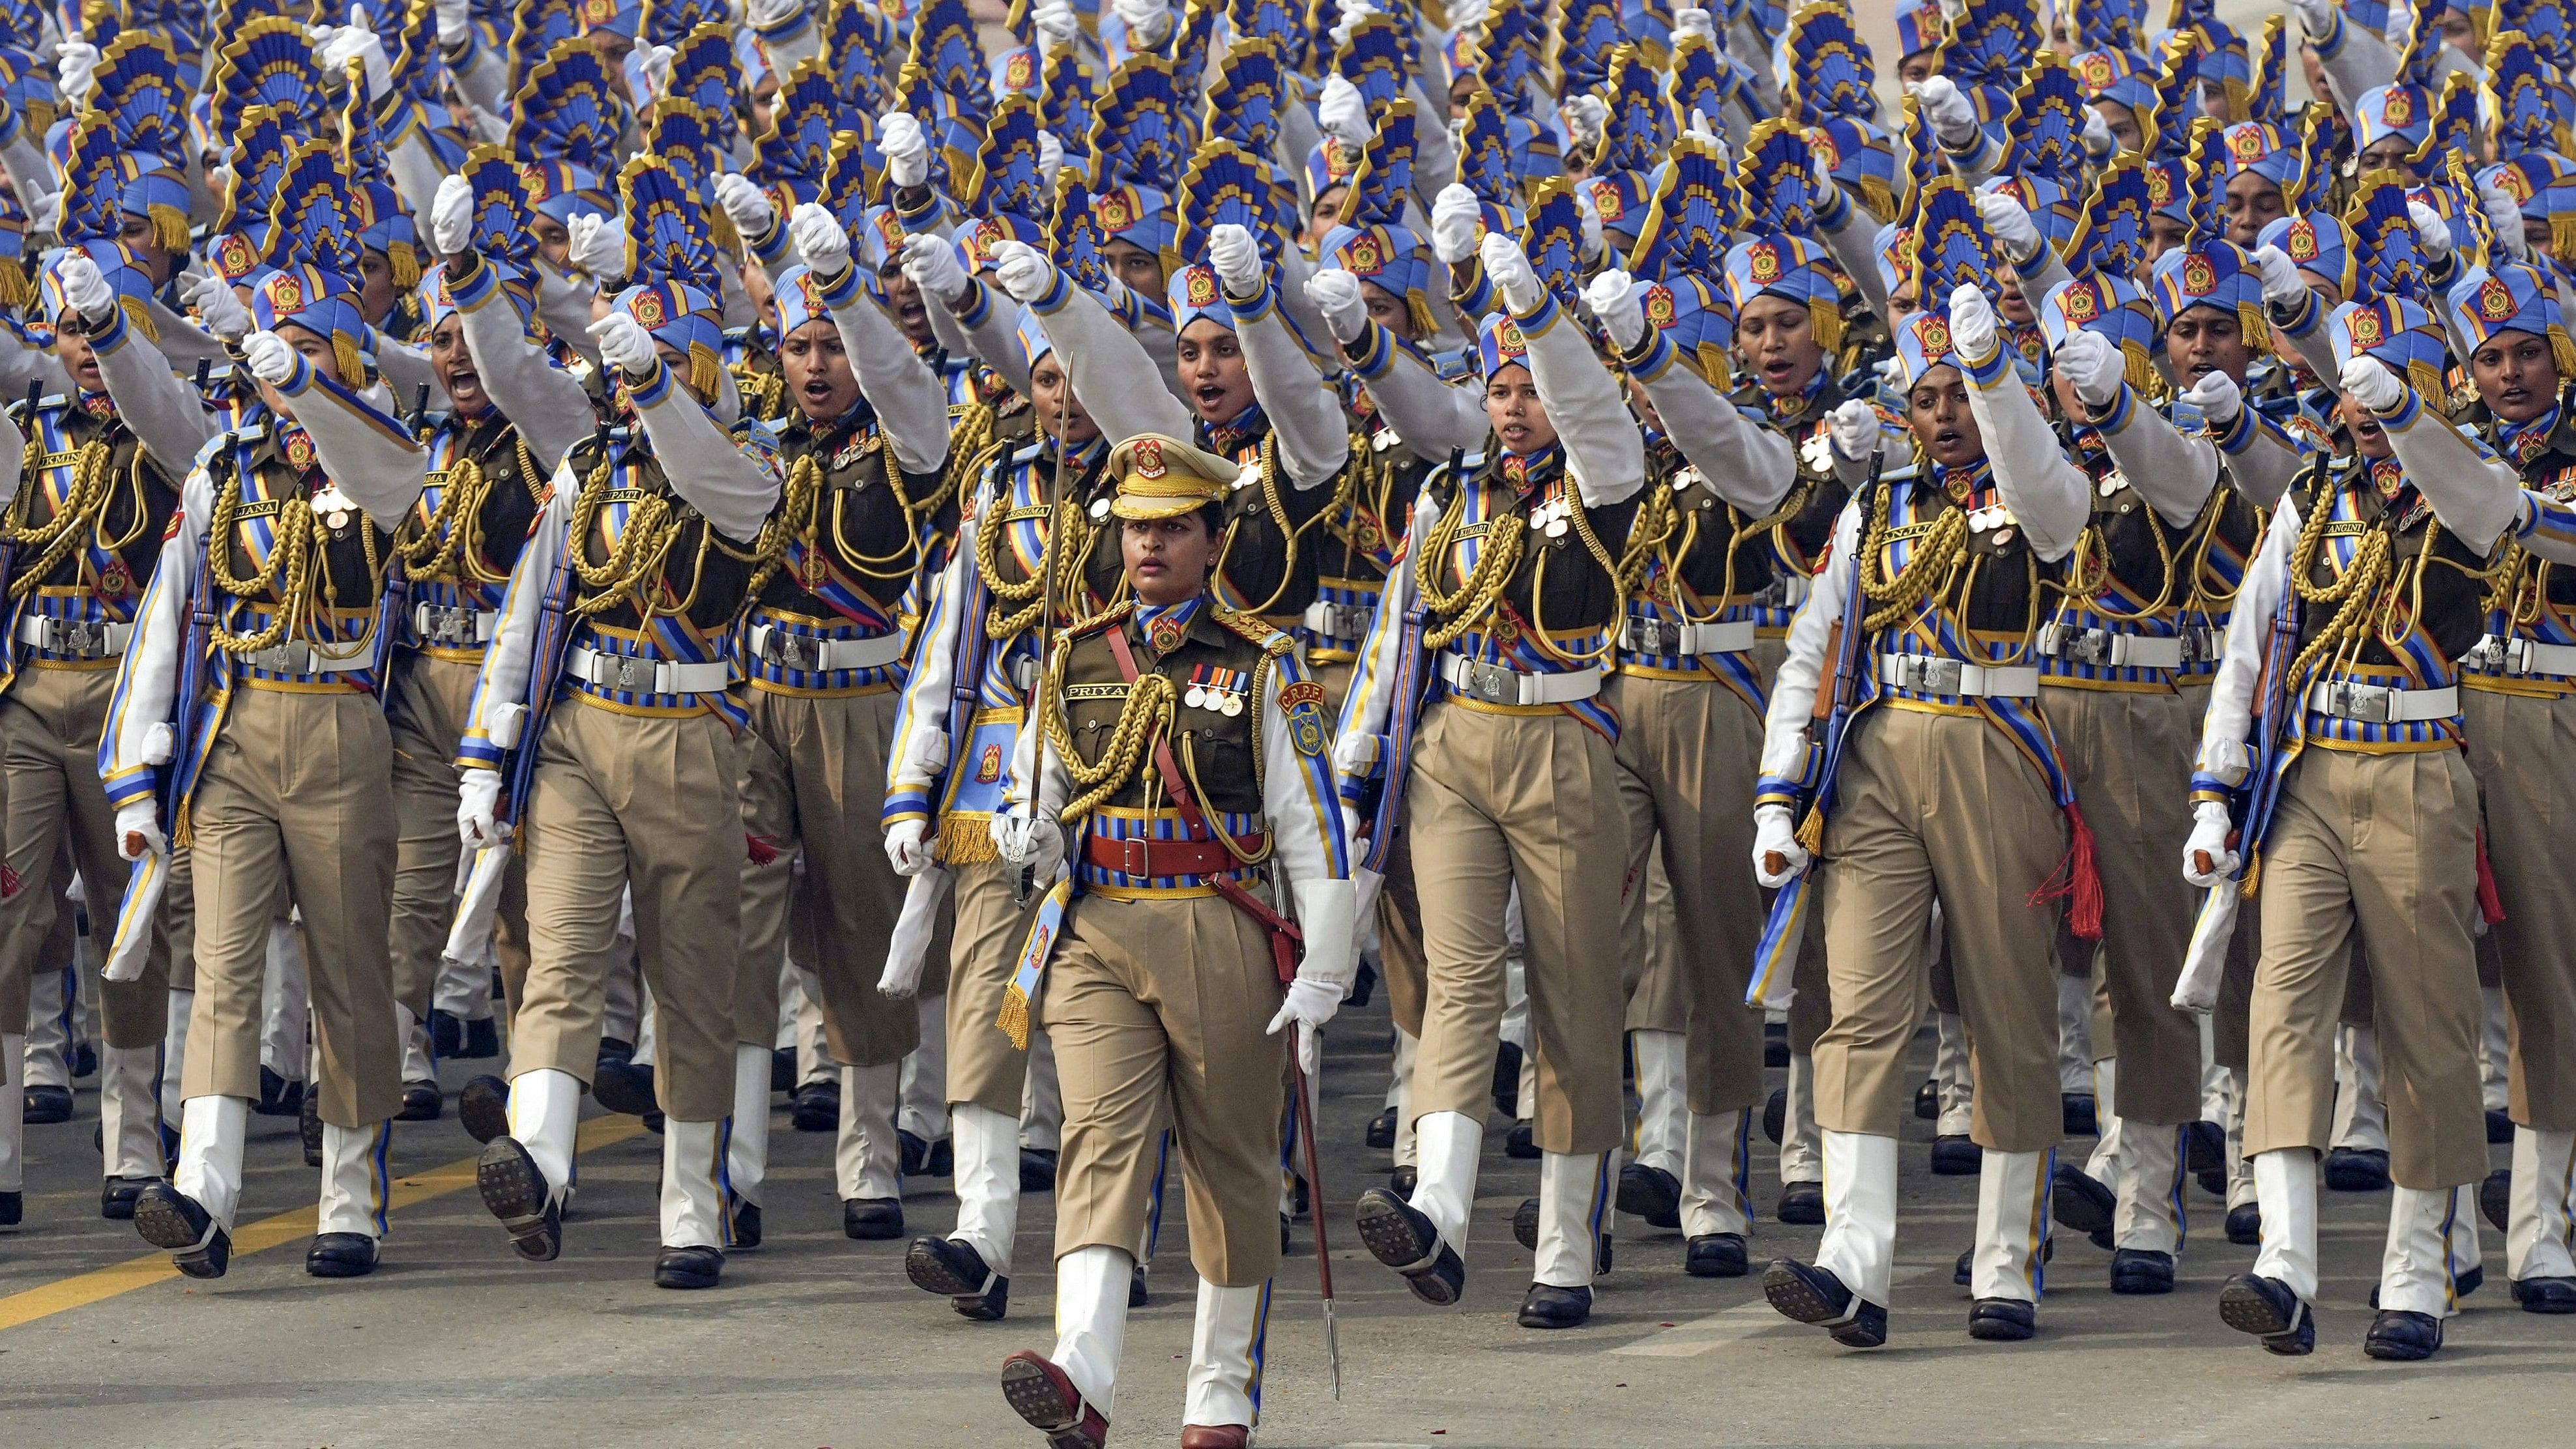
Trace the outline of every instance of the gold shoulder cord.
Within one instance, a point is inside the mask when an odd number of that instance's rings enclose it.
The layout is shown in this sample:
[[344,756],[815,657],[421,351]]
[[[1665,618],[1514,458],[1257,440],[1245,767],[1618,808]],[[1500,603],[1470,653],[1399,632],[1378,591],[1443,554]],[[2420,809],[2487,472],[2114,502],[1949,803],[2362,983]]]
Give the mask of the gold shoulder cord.
[[1874,608],[1861,620],[1864,630],[1875,632],[1906,619],[1938,586],[1945,597],[1949,591],[1947,585],[1967,553],[1968,529],[1966,510],[1956,505],[1945,510],[1916,544],[1913,558],[1893,575],[1886,572],[1885,555],[1890,523],[1892,488],[1877,488],[1858,560],[1862,595]]
[[[1046,570],[1054,569],[1061,598],[1074,599],[1082,581],[1082,566],[1092,547],[1094,528],[1071,498],[1059,500],[1048,520],[1043,538],[1039,572],[1016,584],[1001,577],[1000,552],[1008,526],[1007,509],[996,508],[977,530],[976,563],[980,576],[995,599],[986,617],[987,638],[1005,641],[1037,623],[1045,608],[1044,587]],[[1005,605],[1015,606],[1006,614]]]
[[1058,815],[1062,825],[1076,824],[1141,770],[1150,777],[1147,752],[1156,731],[1168,732],[1174,723],[1177,689],[1167,676],[1143,671],[1130,688],[1097,764],[1086,765],[1075,746],[1063,706],[1063,676],[1070,649],[1059,649],[1048,663],[1047,691],[1057,703],[1042,712],[1048,734],[1077,791]]
[[[1361,454],[1354,454],[1335,486],[1335,496],[1302,524],[1291,526],[1279,484],[1280,469],[1276,454],[1276,430],[1264,435],[1258,454],[1259,484],[1268,513],[1278,521],[1285,543],[1279,586],[1263,601],[1243,605],[1238,611],[1265,615],[1289,589],[1294,581],[1302,534],[1336,511],[1348,495]],[[1210,577],[1223,577],[1243,520],[1239,514],[1228,522]]]
[[[1589,508],[1570,474],[1560,475],[1560,484],[1573,494],[1569,517],[1576,535],[1603,570],[1622,609],[1645,568],[1646,556],[1613,557],[1594,531],[1588,516]],[[1530,587],[1534,647],[1551,658],[1574,666],[1606,659],[1617,649],[1620,633],[1614,622],[1597,648],[1585,651],[1562,651],[1554,646],[1545,621],[1545,573],[1553,548],[1542,548],[1537,552]]]
[[[478,460],[465,456],[460,444],[456,463],[445,472],[437,508],[425,518],[416,507],[396,534],[392,546],[412,578],[466,585],[506,584],[508,575],[494,573],[484,565],[482,509],[490,494],[491,480]],[[513,434],[512,441],[523,484],[535,494],[537,473],[534,459],[523,438]]]
[[615,472],[612,459],[605,453],[585,478],[570,523],[567,552],[577,578],[592,593],[573,602],[576,615],[594,618],[625,602],[635,610],[641,628],[658,616],[686,617],[703,583],[707,557],[712,551],[754,566],[754,575],[777,554],[786,508],[775,509],[763,526],[761,538],[749,549],[738,549],[725,542],[712,524],[702,527],[687,595],[666,605],[652,597],[686,521],[666,485],[635,500],[606,562],[594,566],[585,559],[587,544]]
[[[2134,613],[2107,607],[2100,598],[2103,589],[2114,581],[2106,538],[2100,525],[2087,521],[2070,553],[2064,583],[2049,585],[2050,590],[2069,602],[2088,609],[2111,622],[2133,622],[2153,619],[2163,614],[2173,597],[2178,557],[2167,540],[2162,520],[2155,515],[2153,505],[2141,497],[2138,502],[2148,515],[2146,521],[2157,548],[2162,573],[2160,591],[2152,602]],[[2194,561],[2205,555],[2222,491],[2214,490],[2185,545]]]
[[[95,439],[74,450],[72,487],[59,508],[43,522],[31,522],[40,488],[32,485],[45,454],[38,434],[26,441],[21,486],[0,522],[0,540],[37,551],[37,557],[10,582],[11,598],[29,593],[64,560],[98,534],[115,491],[110,472],[112,448],[104,439]],[[144,526],[140,478],[141,457],[139,448],[127,480],[135,505],[137,530]],[[134,541],[131,533],[119,540],[99,539],[101,546],[113,549]]]
[[[357,640],[342,640],[326,627],[316,634],[314,612],[317,573],[325,612],[338,608],[338,596],[327,566],[328,533],[316,521],[309,502],[300,495],[279,498],[273,525],[273,543],[265,562],[250,576],[235,575],[231,567],[244,486],[238,462],[227,465],[227,476],[217,492],[207,549],[210,576],[217,589],[248,602],[264,593],[276,602],[267,626],[251,634],[217,628],[212,639],[218,648],[236,655],[268,650],[296,633],[315,644],[354,655],[374,636],[374,620]],[[379,553],[377,528],[360,513],[358,528],[374,599],[382,596],[390,560]]]
[[1443,582],[1447,561],[1458,539],[1471,482],[1461,482],[1430,531],[1415,559],[1415,582],[1427,608],[1444,622],[1425,626],[1424,648],[1438,650],[1481,623],[1490,613],[1496,599],[1520,561],[1527,521],[1517,508],[1498,511],[1486,526],[1476,563],[1459,588],[1450,591]]

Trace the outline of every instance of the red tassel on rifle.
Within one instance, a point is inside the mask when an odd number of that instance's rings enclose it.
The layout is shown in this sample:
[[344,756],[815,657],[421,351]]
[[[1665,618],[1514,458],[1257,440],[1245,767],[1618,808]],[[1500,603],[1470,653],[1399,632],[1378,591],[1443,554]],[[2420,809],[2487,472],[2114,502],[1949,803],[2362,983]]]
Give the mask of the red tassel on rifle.
[[2064,808],[2070,825],[2070,850],[2049,877],[2025,899],[2033,908],[2061,899],[2067,900],[2068,924],[2078,940],[2100,941],[2102,932],[2103,893],[2096,863],[2094,838],[2077,805],[2070,803]]
[[2476,834],[2476,899],[2482,919],[2490,927],[2506,919],[2506,913],[2502,904],[2487,848],[2485,832],[2482,827]]
[[778,859],[780,852],[775,842],[746,832],[747,858],[753,866],[765,866],[773,863]]

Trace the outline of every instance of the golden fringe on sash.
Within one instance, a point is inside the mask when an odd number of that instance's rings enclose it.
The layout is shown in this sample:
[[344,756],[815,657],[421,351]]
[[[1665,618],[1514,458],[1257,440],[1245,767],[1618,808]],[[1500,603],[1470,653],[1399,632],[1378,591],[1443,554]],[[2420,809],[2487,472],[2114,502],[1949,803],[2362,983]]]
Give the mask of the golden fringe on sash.
[[2261,872],[2262,859],[2259,847],[2247,855],[2243,871],[2239,895],[2244,899],[2255,899],[2258,890]]
[[986,863],[997,859],[997,853],[990,834],[990,816],[975,812],[950,812],[939,820],[935,849],[940,864],[953,868],[960,865]]
[[1805,819],[1794,832],[1794,838],[1803,850],[1813,859],[1821,857],[1825,821],[1822,809],[1811,805]]
[[996,1027],[1006,1035],[1015,1050],[1025,1051],[1029,1048],[1030,1027],[1030,1001],[1015,979],[1006,986],[1005,997],[996,1017]]

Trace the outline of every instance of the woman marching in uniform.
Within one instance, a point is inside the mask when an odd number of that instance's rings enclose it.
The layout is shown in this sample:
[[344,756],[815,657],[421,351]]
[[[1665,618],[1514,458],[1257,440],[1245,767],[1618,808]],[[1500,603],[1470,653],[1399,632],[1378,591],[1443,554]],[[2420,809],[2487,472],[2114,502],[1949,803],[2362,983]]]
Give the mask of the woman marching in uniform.
[[[1110,455],[1125,572],[1135,599],[1083,623],[1052,655],[1035,716],[1018,740],[1011,779],[1037,782],[1035,808],[996,817],[993,828],[1003,861],[1052,880],[1073,834],[1072,878],[1039,913],[1009,1003],[1050,1036],[1063,1077],[1066,1114],[1057,1192],[1057,1341],[1051,1353],[1017,1352],[1003,1362],[1002,1387],[1013,1408],[1061,1449],[1106,1442],[1135,1259],[1159,1162],[1153,1145],[1167,1122],[1177,1133],[1199,1289],[1182,1444],[1192,1449],[1244,1449],[1257,1416],[1261,1349],[1279,1243],[1276,1215],[1282,1084],[1291,1043],[1309,1075],[1317,1062],[1317,1029],[1333,1017],[1353,975],[1353,912],[1346,846],[1329,770],[1321,689],[1298,662],[1293,639],[1219,605],[1209,588],[1234,462],[1151,433],[1122,442]],[[1292,898],[1308,951],[1287,983],[1254,891],[1268,876],[1271,895]]]

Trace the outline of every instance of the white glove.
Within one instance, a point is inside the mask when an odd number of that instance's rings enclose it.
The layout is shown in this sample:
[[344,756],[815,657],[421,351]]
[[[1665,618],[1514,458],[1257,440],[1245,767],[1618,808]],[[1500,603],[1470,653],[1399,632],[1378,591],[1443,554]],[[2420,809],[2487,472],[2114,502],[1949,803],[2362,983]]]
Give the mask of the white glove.
[[1721,168],[1731,169],[1730,151],[1725,139],[1703,110],[1693,107],[1683,130],[1683,135],[1718,148],[1717,163]]
[[1621,353],[1633,353],[1643,344],[1647,329],[1640,296],[1631,277],[1623,270],[1612,268],[1597,275],[1585,288],[1584,299]]
[[2180,400],[2196,408],[2210,425],[2220,428],[2231,426],[2243,411],[2242,391],[2238,384],[2223,371],[2213,370],[2204,375],[2180,395]]
[[907,112],[889,112],[881,121],[880,148],[889,181],[897,190],[907,190],[926,184],[930,168],[929,143],[917,119]]
[[1676,11],[1672,34],[1676,41],[1685,36],[1697,35],[1714,41],[1717,37],[1710,10],[1686,6]]
[[193,281],[182,295],[183,302],[195,309],[207,331],[228,344],[239,342],[253,330],[253,319],[236,295],[230,283],[218,274],[208,274]]
[[336,79],[343,75],[349,62],[357,59],[363,67],[368,96],[371,101],[383,97],[391,90],[390,66],[381,39],[364,21],[340,27],[318,26],[308,29],[308,39],[319,43],[314,59],[326,78]]
[[1977,139],[1978,123],[1973,104],[1949,77],[1935,74],[1911,89],[1921,102],[1923,111],[1930,118],[1938,140],[1945,148],[1964,151]]
[[2256,249],[2255,258],[2260,270],[2261,295],[2268,306],[2295,307],[2309,290],[2295,263],[2277,245],[2267,245]]
[[604,216],[582,211],[573,215],[568,224],[568,260],[572,266],[603,281],[624,275],[629,241],[627,229],[622,216]]
[[471,184],[461,175],[450,174],[442,179],[433,199],[430,218],[432,246],[443,256],[461,256],[469,247],[474,196]]
[[603,361],[624,371],[631,378],[642,379],[651,377],[659,363],[659,356],[651,334],[627,311],[613,310],[586,328]]
[[840,277],[850,266],[850,237],[839,219],[827,208],[815,201],[797,205],[789,221],[790,240],[802,260],[819,278],[832,279]]
[[2302,27],[2309,37],[2320,40],[2330,37],[2339,16],[2336,0],[2293,0],[2293,8],[2299,16]]
[[2453,249],[2452,237],[2447,222],[2426,203],[2409,200],[2408,215],[2421,247],[2430,261],[2437,264],[2449,257]]
[[[2203,800],[2193,806],[2194,824],[2183,850],[2183,874],[2191,885],[2201,888],[2215,887],[2234,872],[2239,862],[2238,854],[2229,844],[2228,838],[2233,828],[2227,806],[2219,801]],[[2204,856],[2210,868],[2204,870],[2199,867]]]
[[2079,399],[2097,410],[2117,400],[2124,382],[2125,361],[2118,346],[2099,334],[2079,329],[2071,333],[2055,352],[2055,363],[2068,377]]
[[147,796],[124,804],[115,812],[114,825],[120,855],[129,862],[141,860],[146,854],[166,855],[169,845],[159,823],[157,803]]
[[1015,867],[1029,867],[1041,882],[1051,882],[1057,866],[1062,863],[1064,849],[1063,832],[1052,818],[1032,817],[1024,807],[994,814],[988,830],[1001,860]]
[[887,829],[884,840],[885,853],[894,871],[901,876],[914,877],[929,869],[934,862],[926,841],[926,822],[917,818],[908,818],[898,821]]
[[1588,188],[1576,190],[1575,195],[1581,229],[1580,255],[1587,263],[1592,259],[1601,257],[1607,248],[1601,216]]
[[1311,275],[1304,285],[1305,296],[1322,315],[1337,342],[1348,344],[1358,341],[1364,334],[1370,319],[1357,276],[1339,268],[1325,268]]
[[806,10],[804,0],[747,0],[745,19],[757,30],[775,31]]
[[997,243],[992,252],[998,276],[1004,290],[1021,303],[1031,303],[1046,293],[1053,284],[1056,269],[1046,257],[1029,244],[1012,239]]
[[75,109],[83,103],[94,86],[94,73],[102,57],[98,48],[84,41],[72,40],[55,47],[58,58],[58,87],[69,108]]
[[1327,137],[1353,148],[1363,148],[1373,136],[1374,128],[1367,114],[1365,99],[1354,83],[1339,74],[1332,74],[1325,79],[1317,107],[1318,125]]
[[1064,151],[1062,143],[1051,130],[1041,129],[1037,134],[1039,153],[1039,168],[1042,181],[1051,188],[1063,164]]
[[1538,308],[1544,299],[1543,289],[1528,258],[1514,239],[1500,233],[1488,233],[1479,245],[1479,254],[1485,274],[1506,306],[1516,315],[1526,314]]
[[[1780,888],[1803,873],[1810,861],[1809,853],[1795,840],[1793,820],[1789,806],[1774,803],[1756,806],[1756,838],[1753,849],[1753,863],[1758,882],[1765,888]],[[1773,856],[1779,857],[1782,868],[1776,871],[1769,868]]]
[[2116,148],[2116,139],[2099,109],[2087,104],[2083,109],[2082,141],[2089,156],[2097,162],[2108,159]]
[[653,45],[645,48],[639,67],[648,97],[658,98],[667,91],[669,75],[677,51],[668,45]]
[[764,236],[777,221],[774,206],[760,187],[738,173],[724,173],[717,178],[714,194],[719,205],[746,239]]
[[58,233],[62,209],[62,194],[57,192],[38,192],[27,206],[29,218],[28,227],[30,234],[41,237],[52,237]]
[[490,769],[473,769],[462,772],[457,819],[460,838],[466,848],[471,849],[500,844],[505,837],[497,822],[497,804],[502,784],[499,771]]
[[438,0],[434,7],[437,31],[443,44],[454,44],[462,41],[471,32],[471,8],[469,0]]
[[2529,250],[2524,231],[2520,206],[2510,193],[2490,181],[2481,185],[2479,192],[2481,204],[2497,243],[2517,260],[2528,260]]
[[246,365],[255,378],[272,386],[281,386],[292,376],[299,359],[295,349],[273,331],[258,331],[250,334],[243,344],[243,354]]
[[1868,402],[1855,398],[1840,403],[1828,417],[1828,428],[1832,449],[1843,459],[1853,462],[1865,461],[1880,450],[1882,443],[1882,428],[1877,412]]
[[1441,189],[1435,197],[1431,221],[1433,253],[1445,264],[1460,265],[1474,257],[1482,224],[1481,205],[1475,193],[1463,184],[1452,182]]
[[1219,223],[1211,229],[1209,240],[1209,259],[1226,295],[1230,297],[1250,298],[1258,295],[1262,288],[1266,269],[1259,249],[1248,229],[1236,223]]
[[953,309],[967,297],[971,281],[953,245],[943,238],[925,233],[915,233],[904,238],[901,256],[902,271],[925,297],[933,297]]
[[2041,235],[2026,208],[2014,197],[1998,192],[1981,192],[1975,196],[1975,206],[1988,234],[2007,249],[2007,259],[2020,263],[2034,257],[2042,243]]
[[1597,96],[1582,94],[1567,100],[1560,108],[1573,150],[1587,154],[1601,141],[1608,114],[1607,104]]
[[1316,1032],[1336,1014],[1344,996],[1343,988],[1328,982],[1312,979],[1300,974],[1288,984],[1281,1006],[1266,1028],[1266,1033],[1274,1036],[1293,1023],[1297,1029],[1296,1046],[1300,1066],[1311,1080],[1319,1065],[1319,1039]]
[[114,316],[116,296],[92,258],[84,250],[67,251],[57,269],[65,295],[86,323],[92,327],[102,326]]
[[1170,36],[1174,23],[1170,8],[1164,0],[1113,0],[1113,8],[1124,24],[1131,50],[1157,50]]
[[1997,347],[1998,327],[1997,315],[1988,299],[1975,287],[1963,284],[1954,290],[1951,299],[1951,333],[1954,346],[1964,360],[1982,362],[1994,356]]
[[1045,0],[1030,15],[1037,48],[1042,54],[1059,45],[1075,43],[1080,33],[1079,21],[1070,5],[1063,0]]
[[2377,358],[2359,354],[2345,363],[2340,374],[2341,392],[2375,414],[2390,414],[2400,407],[2408,390],[2407,386]]

